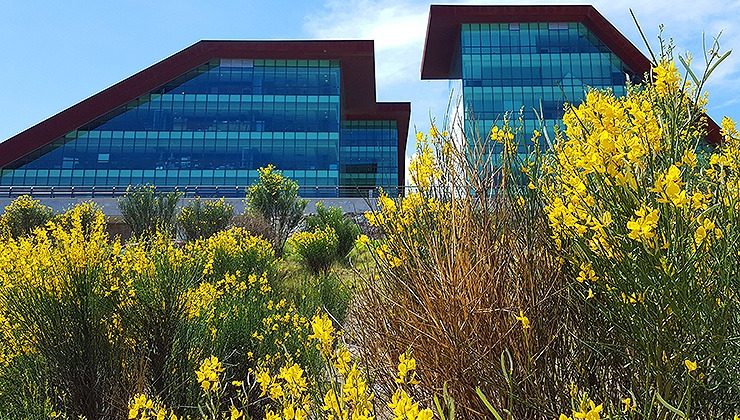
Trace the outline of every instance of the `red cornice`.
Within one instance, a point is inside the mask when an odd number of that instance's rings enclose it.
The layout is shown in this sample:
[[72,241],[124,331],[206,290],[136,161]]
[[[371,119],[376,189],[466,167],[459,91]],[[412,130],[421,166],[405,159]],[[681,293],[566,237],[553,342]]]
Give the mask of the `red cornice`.
[[379,102],[374,112],[363,114],[348,114],[345,116],[346,120],[387,120],[396,121],[398,136],[398,175],[399,185],[405,185],[405,157],[411,110],[411,104],[408,102]]
[[[651,61],[602,15],[591,5],[517,6],[431,5],[422,61],[421,79],[461,79],[459,59],[461,25],[467,23],[494,23],[581,22],[636,74],[641,75],[651,71]],[[709,117],[707,123],[707,138],[710,143],[717,144],[722,141],[718,125]]]
[[375,106],[374,41],[205,41],[197,43],[84,100],[73,106],[0,143],[0,168],[52,142],[56,139],[159,87],[195,68],[215,58],[292,59],[336,59],[341,61],[341,73],[342,113],[373,113]]
[[650,70],[650,61],[625,37],[592,6],[477,6],[431,5],[421,72],[421,79],[453,79],[461,77],[457,60],[459,56],[459,40],[461,25],[467,23],[579,22],[583,24],[613,51],[634,73],[644,73]]

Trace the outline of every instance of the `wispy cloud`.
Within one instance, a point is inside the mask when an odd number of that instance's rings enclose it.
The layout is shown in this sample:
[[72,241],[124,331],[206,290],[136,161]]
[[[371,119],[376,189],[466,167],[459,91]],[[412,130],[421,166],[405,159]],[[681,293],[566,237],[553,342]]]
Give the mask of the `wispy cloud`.
[[312,37],[328,39],[370,39],[375,41],[376,57],[376,76],[379,85],[386,86],[400,84],[410,80],[418,80],[420,60],[427,25],[428,7],[417,2],[407,1],[329,0],[318,12],[308,16],[306,20],[305,29]]

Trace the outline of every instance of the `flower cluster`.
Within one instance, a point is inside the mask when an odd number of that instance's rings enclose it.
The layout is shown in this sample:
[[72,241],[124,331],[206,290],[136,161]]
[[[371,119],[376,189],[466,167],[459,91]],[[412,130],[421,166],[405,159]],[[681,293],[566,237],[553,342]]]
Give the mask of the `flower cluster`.
[[283,419],[288,420],[306,420],[311,408],[311,401],[310,396],[307,392],[308,386],[303,369],[295,363],[291,363],[282,367],[277,375],[273,376],[266,370],[261,370],[257,375],[257,382],[260,386],[261,396],[266,396],[280,405],[280,409],[279,413],[268,409],[264,418],[275,420]]
[[[409,168],[412,182],[418,187],[422,189],[427,189],[431,187],[439,177],[441,173],[438,163],[435,158],[432,146],[430,144],[429,139],[425,136],[423,132],[417,132],[416,136],[417,142],[417,152],[411,160],[409,164]],[[435,126],[433,126],[431,132],[432,139],[437,139],[441,136],[446,137],[447,133],[439,133]]]
[[217,391],[220,385],[219,376],[225,371],[221,363],[216,356],[209,356],[211,357],[204,359],[199,368],[196,372],[197,380],[200,385],[205,392],[213,392]]
[[144,394],[136,394],[129,404],[128,420],[179,420],[175,413],[160,404],[157,404]]

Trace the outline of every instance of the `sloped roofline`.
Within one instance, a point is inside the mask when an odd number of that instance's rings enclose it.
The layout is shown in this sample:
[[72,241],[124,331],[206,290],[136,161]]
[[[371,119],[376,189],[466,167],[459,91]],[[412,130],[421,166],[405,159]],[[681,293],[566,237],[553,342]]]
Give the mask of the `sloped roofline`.
[[421,71],[421,79],[456,79],[461,77],[460,70],[456,62],[460,43],[460,30],[463,23],[560,23],[573,22],[582,23],[618,56],[635,73],[641,74],[650,70],[650,60],[592,6],[588,5],[571,5],[537,6],[532,5],[510,6],[431,5]]
[[[591,5],[550,5],[546,6],[532,5],[498,6],[449,5],[431,5],[421,68],[421,76],[422,80],[447,79],[461,79],[459,60],[460,33],[461,25],[467,23],[537,23],[541,22],[554,23],[577,22],[583,24],[613,52],[636,74],[643,75],[651,70],[651,61],[615,27]],[[707,118],[707,136],[710,143],[717,144],[722,141],[719,126],[711,118]]]
[[[13,162],[119,107],[214,59],[332,59],[341,61],[341,73],[342,115],[363,113],[372,114],[376,109],[376,97],[374,50],[374,42],[370,40],[286,41],[254,41],[202,40],[106,89],[0,143],[0,169]],[[399,137],[399,150],[401,142],[405,148],[406,137]]]

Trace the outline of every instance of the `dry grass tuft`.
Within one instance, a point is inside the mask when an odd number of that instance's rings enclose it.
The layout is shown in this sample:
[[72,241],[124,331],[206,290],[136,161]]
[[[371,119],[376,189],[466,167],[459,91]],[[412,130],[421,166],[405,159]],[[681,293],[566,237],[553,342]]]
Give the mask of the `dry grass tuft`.
[[[434,157],[435,184],[396,202],[395,214],[381,201],[381,226],[385,235],[385,247],[377,260],[379,267],[359,292],[350,327],[369,366],[378,368],[376,378],[388,378],[394,370],[398,355],[411,348],[418,363],[423,399],[440,394],[445,383],[454,400],[459,418],[484,418],[487,412],[474,391],[479,386],[495,407],[510,410],[518,418],[538,418],[545,413],[532,411],[534,407],[559,406],[552,396],[566,395],[564,368],[574,356],[571,339],[564,333],[572,315],[566,303],[562,260],[552,247],[547,222],[534,195],[513,178],[511,171],[491,170],[492,145],[482,144],[471,153],[462,153],[445,133],[436,133],[433,128],[431,137],[421,141],[420,154],[429,146]],[[532,324],[527,330],[517,318],[522,312]],[[394,383],[379,381],[378,389],[394,390]],[[398,265],[383,256],[388,253],[403,261]],[[503,162],[513,168],[514,160]]]

